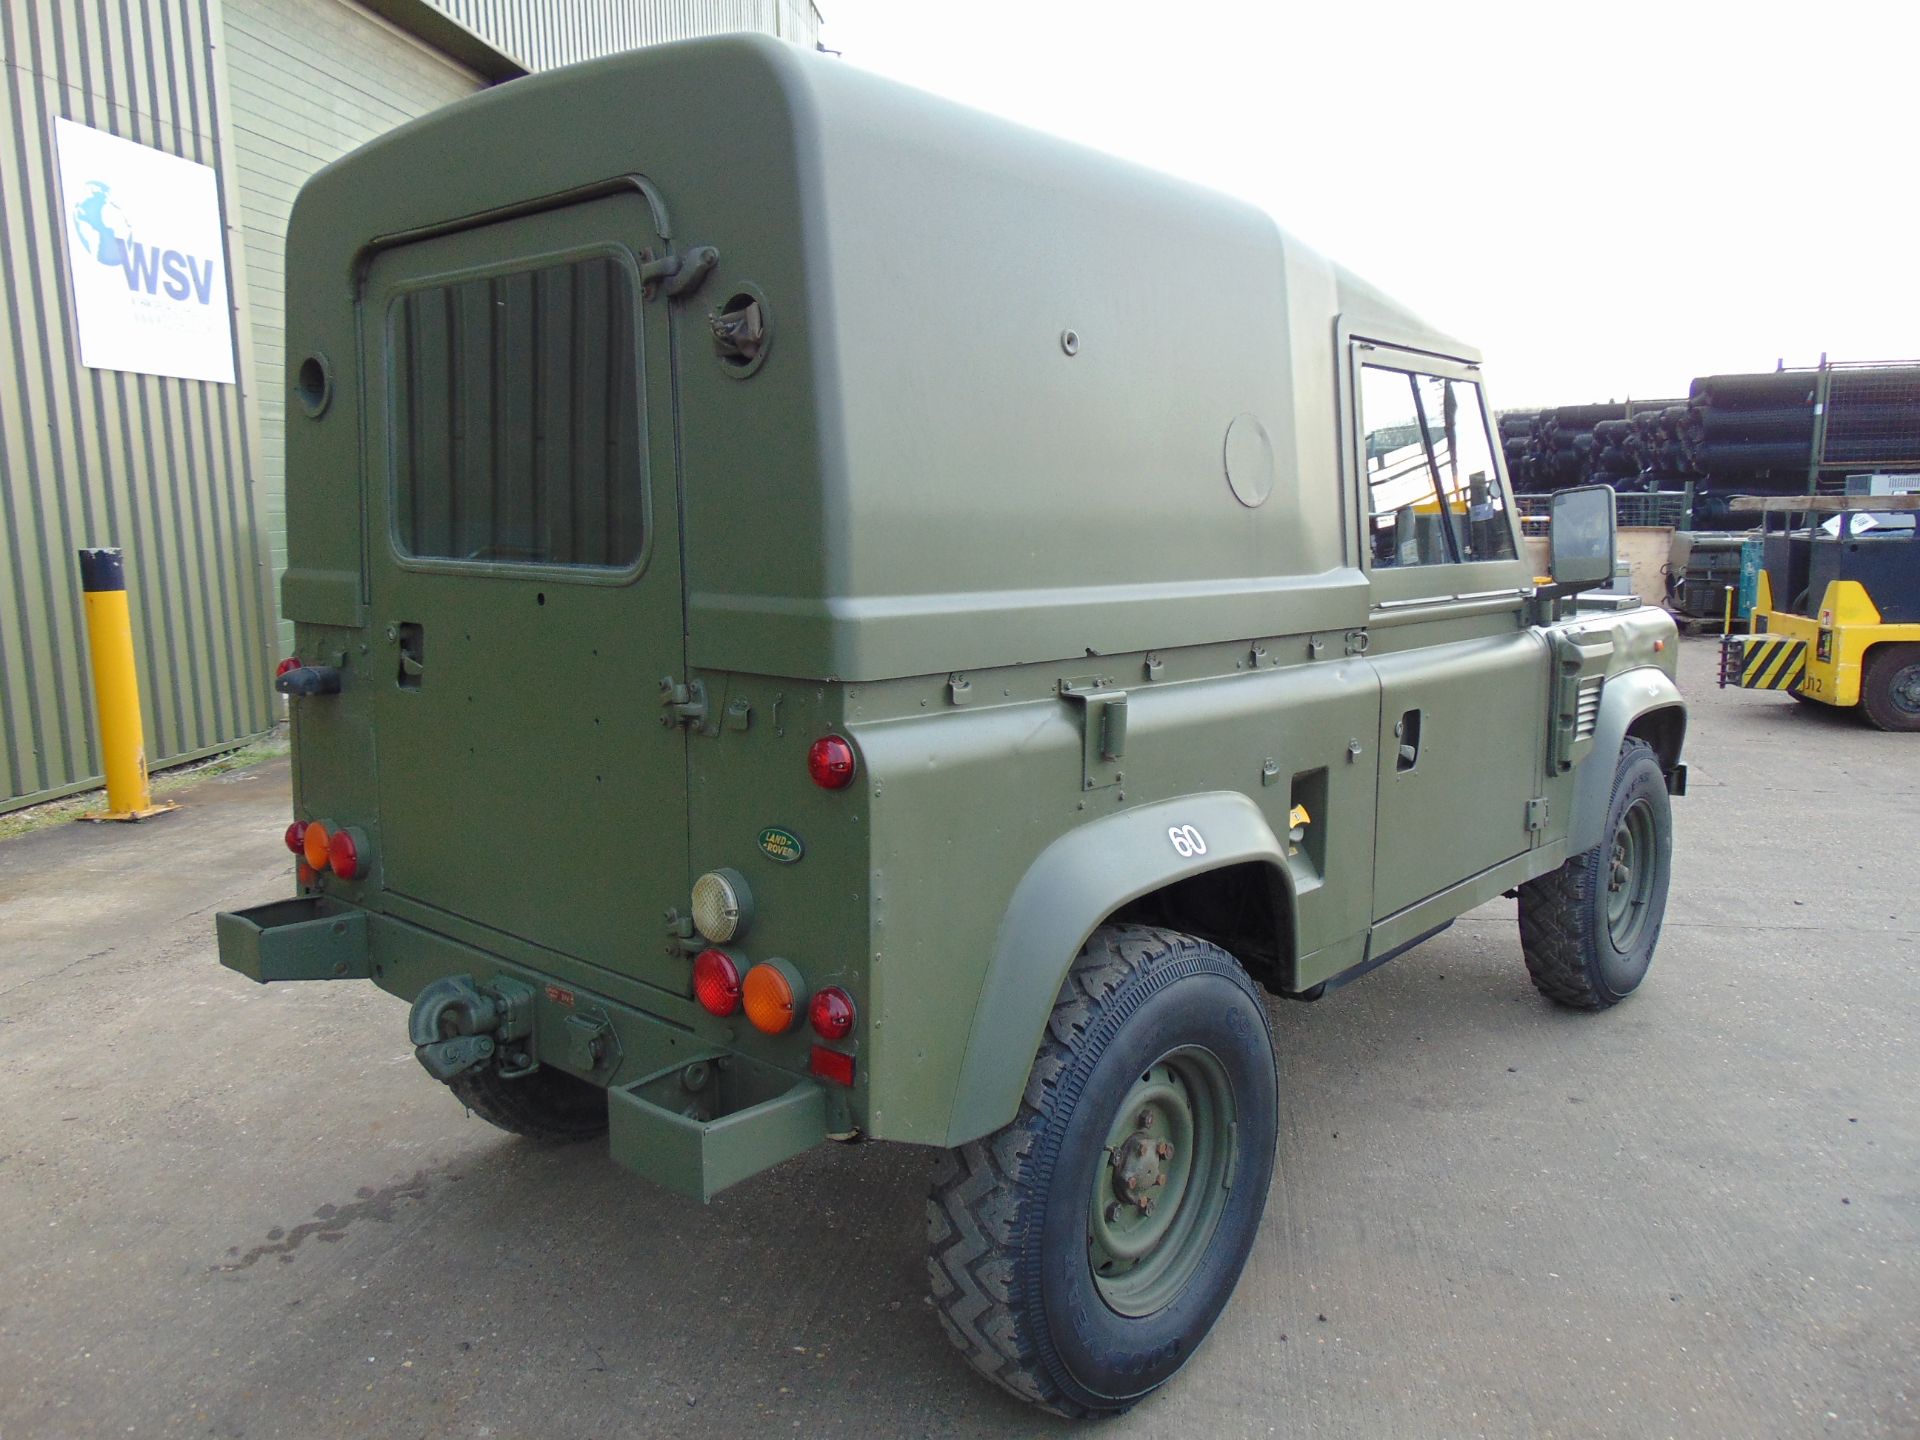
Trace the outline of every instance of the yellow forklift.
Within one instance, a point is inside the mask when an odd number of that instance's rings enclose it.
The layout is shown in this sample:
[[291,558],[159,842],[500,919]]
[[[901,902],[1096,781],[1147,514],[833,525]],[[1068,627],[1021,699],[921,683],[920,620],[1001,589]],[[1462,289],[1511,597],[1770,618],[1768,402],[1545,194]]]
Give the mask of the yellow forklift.
[[1920,495],[1808,495],[1734,498],[1734,511],[1760,512],[1763,555],[1749,633],[1723,636],[1719,684],[1751,689],[1782,690],[1804,701],[1859,709],[1872,724],[1886,731],[1920,732]]

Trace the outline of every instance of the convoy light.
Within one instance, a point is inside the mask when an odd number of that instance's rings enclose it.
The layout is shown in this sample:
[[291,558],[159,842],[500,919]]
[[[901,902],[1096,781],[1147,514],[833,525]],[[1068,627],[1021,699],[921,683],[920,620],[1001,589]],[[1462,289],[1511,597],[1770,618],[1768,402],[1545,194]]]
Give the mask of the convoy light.
[[716,949],[709,949],[700,953],[694,961],[692,974],[695,997],[704,1009],[716,1016],[729,1016],[739,1009],[741,999],[741,978],[738,966],[726,952]]
[[814,1075],[837,1084],[850,1087],[854,1083],[855,1057],[820,1045],[814,1045],[810,1052],[809,1068]]
[[284,834],[284,840],[288,850],[296,855],[302,855],[304,851],[304,840],[305,822],[295,820],[287,828]]
[[849,742],[836,735],[828,735],[815,741],[808,754],[808,765],[811,777],[822,788],[836,790],[847,788],[853,781],[856,768],[855,755]]
[[790,965],[780,959],[758,963],[748,971],[742,986],[742,996],[748,1019],[758,1029],[767,1034],[780,1034],[790,1029],[795,1021],[803,993],[803,982]]
[[359,875],[365,837],[358,831],[348,828],[343,828],[333,832],[328,845],[329,864],[334,874],[343,879],[352,879]]
[[308,864],[317,871],[328,869],[330,861],[330,847],[331,837],[324,823],[316,821],[306,824],[303,835],[303,851]]
[[851,997],[840,987],[830,986],[817,991],[809,1004],[809,1018],[812,1028],[822,1039],[832,1041],[842,1040],[852,1031],[855,1020],[855,1010]]
[[746,930],[751,914],[751,897],[744,878],[737,871],[722,869],[705,873],[696,880],[691,894],[694,925],[702,937],[718,945],[738,938]]

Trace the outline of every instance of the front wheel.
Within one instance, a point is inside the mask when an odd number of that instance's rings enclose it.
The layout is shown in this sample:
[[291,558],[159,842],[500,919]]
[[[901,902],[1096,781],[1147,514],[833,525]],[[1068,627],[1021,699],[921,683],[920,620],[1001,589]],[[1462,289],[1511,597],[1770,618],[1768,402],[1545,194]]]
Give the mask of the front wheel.
[[1664,777],[1654,750],[1643,741],[1629,737],[1619,755],[1601,844],[1567,860],[1558,869],[1519,887],[1519,919],[1523,955],[1535,987],[1552,1000],[1572,1008],[1598,1010],[1616,1004],[1639,986],[1649,967],[1663,921],[1671,864],[1671,813]]
[[1193,1354],[1223,1309],[1249,1254],[1271,1181],[1277,1118],[1277,1082],[1264,1001],[1240,966],[1218,946],[1173,931],[1113,924],[1090,937],[1059,993],[1018,1114],[1005,1128],[937,1159],[928,1207],[931,1291],[947,1333],[978,1369],[1009,1391],[1059,1414],[1078,1417],[1122,1412],[1166,1382]]

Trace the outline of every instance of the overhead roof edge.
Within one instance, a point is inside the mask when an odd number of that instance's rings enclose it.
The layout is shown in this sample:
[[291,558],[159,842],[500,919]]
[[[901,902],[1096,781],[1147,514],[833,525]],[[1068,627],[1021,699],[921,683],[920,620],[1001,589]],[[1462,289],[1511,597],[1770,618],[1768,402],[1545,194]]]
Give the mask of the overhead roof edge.
[[365,8],[478,73],[493,84],[524,77],[531,72],[524,62],[501,50],[425,0],[358,0]]

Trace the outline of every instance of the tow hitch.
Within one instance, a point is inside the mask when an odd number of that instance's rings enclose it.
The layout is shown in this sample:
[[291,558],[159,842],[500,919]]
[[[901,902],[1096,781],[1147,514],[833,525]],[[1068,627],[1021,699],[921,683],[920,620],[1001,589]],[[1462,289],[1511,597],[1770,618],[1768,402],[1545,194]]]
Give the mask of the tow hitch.
[[525,1074],[536,1068],[530,1046],[513,1044],[527,1039],[532,1033],[533,988],[511,979],[497,978],[483,989],[467,974],[433,980],[416,998],[409,1014],[409,1035],[421,1064],[433,1077],[444,1082],[499,1057],[501,1075],[509,1077]]

